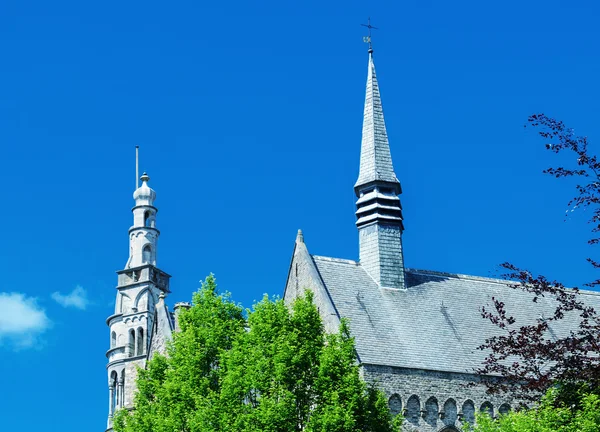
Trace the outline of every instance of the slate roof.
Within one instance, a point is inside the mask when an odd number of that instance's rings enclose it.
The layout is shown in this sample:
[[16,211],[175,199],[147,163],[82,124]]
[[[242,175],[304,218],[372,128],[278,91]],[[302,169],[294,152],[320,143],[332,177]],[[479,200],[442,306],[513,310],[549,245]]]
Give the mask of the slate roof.
[[393,167],[388,138],[384,118],[381,98],[372,55],[369,55],[368,76],[367,81],[362,134],[361,152],[359,177],[355,185],[355,189],[362,185],[370,183],[374,181],[383,181],[387,182],[398,183]]
[[[407,290],[380,288],[358,262],[311,255],[339,316],[349,318],[351,331],[355,339],[357,352],[362,363],[431,370],[468,373],[481,364],[485,354],[476,348],[488,337],[496,333],[498,329],[480,316],[480,307],[491,304],[492,295],[504,301],[509,312],[520,322],[530,321],[545,313],[548,317],[553,309],[550,300],[542,299],[534,304],[529,294],[517,289],[510,288],[505,281],[494,279],[409,269],[406,270]],[[598,293],[585,291],[586,301],[600,310],[600,297]],[[551,330],[558,336],[569,331],[569,320],[564,319],[559,329],[557,323]]]

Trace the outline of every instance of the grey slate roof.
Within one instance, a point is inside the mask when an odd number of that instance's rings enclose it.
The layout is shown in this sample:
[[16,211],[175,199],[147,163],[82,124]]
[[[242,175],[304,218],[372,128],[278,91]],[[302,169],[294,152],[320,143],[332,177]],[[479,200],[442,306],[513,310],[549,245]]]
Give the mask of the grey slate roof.
[[359,177],[355,185],[355,188],[377,180],[389,182],[398,183],[393,167],[382,107],[381,98],[372,55],[370,53],[369,60],[362,135],[360,167]]
[[[487,337],[496,333],[498,329],[480,316],[480,307],[491,304],[491,297],[495,296],[505,302],[508,311],[520,322],[527,322],[544,314],[548,317],[553,309],[550,300],[543,299],[537,303],[532,302],[529,294],[517,289],[510,288],[505,281],[493,279],[407,269],[406,274],[407,290],[380,288],[358,262],[311,255],[316,267],[339,315],[350,319],[350,329],[356,341],[356,347],[361,363],[464,373],[468,373],[481,364],[485,353],[476,349]],[[600,310],[600,296],[593,292],[583,292],[588,303]],[[561,323],[562,328],[551,328],[557,335],[565,334],[573,322],[566,319]]]

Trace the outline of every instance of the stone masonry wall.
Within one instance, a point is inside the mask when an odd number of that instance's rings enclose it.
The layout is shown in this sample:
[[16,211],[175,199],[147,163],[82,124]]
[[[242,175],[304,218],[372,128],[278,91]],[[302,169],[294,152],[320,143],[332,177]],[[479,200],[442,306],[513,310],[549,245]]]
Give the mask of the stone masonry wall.
[[483,385],[467,386],[468,383],[478,382],[478,377],[474,375],[413,369],[397,368],[387,366],[369,365],[363,365],[362,372],[365,380],[375,384],[384,391],[388,399],[391,411],[395,414],[402,412],[405,418],[403,430],[428,432],[441,430],[449,426],[453,426],[460,430],[467,422],[471,423],[474,419],[474,412],[479,410],[487,411],[493,415],[508,411],[511,407],[511,401],[500,397],[487,395]]

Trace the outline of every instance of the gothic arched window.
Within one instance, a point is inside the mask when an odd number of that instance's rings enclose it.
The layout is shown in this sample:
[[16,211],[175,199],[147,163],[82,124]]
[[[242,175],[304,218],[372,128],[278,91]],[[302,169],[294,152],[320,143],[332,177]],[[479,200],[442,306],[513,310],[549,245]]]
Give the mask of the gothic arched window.
[[118,376],[116,371],[113,371],[110,376],[109,386],[110,396],[110,415],[112,416],[118,406],[119,393],[118,390]]
[[151,211],[146,211],[144,215],[144,226],[147,227],[154,227],[154,219],[153,215]]
[[486,413],[487,414],[491,417],[493,418],[494,415],[493,406],[490,402],[486,401],[481,405],[480,410],[482,413]]
[[113,348],[115,348],[117,340],[116,334],[117,333],[113,331],[111,334],[111,343],[110,347]]
[[132,329],[129,332],[128,351],[128,356],[131,357],[135,355],[135,331],[136,330]]
[[426,416],[425,421],[433,427],[435,427],[437,423],[439,409],[437,400],[435,397],[431,397],[425,402]]
[[499,407],[498,412],[502,415],[508,414],[511,410],[511,408],[509,404],[505,403]]
[[474,425],[475,417],[475,409],[473,401],[469,400],[468,400],[463,403],[462,410],[463,418],[464,419],[462,420]]
[[407,401],[406,406],[406,413],[405,417],[407,421],[415,425],[419,424],[420,411],[421,407],[419,397],[413,394]]
[[389,399],[388,403],[390,412],[394,417],[402,412],[402,402],[400,396],[397,394],[393,394]]
[[446,425],[452,425],[456,423],[457,417],[457,405],[454,399],[450,398],[444,404],[444,418],[443,420]]
[[145,245],[143,248],[142,259],[143,263],[150,263],[151,261],[152,250],[150,245]]
[[138,356],[143,354],[144,350],[144,338],[143,336],[144,332],[142,328],[140,326],[137,331],[137,354]]

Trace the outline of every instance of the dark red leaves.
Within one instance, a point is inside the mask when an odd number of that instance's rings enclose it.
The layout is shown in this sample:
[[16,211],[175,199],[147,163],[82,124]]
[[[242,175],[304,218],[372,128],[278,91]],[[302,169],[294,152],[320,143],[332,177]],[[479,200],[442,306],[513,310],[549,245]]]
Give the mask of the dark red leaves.
[[[487,339],[478,349],[488,352],[484,362],[477,370],[491,393],[508,392],[525,400],[534,400],[557,382],[577,385],[581,383],[597,388],[600,383],[600,318],[595,310],[583,302],[577,288],[567,289],[558,281],[550,281],[543,276],[536,276],[509,263],[500,265],[506,271],[505,278],[514,282],[509,286],[530,293],[532,303],[539,303],[539,299],[544,298],[553,304],[554,310],[547,316],[540,316],[527,322],[518,323],[507,311],[505,303],[493,297],[491,308],[482,307],[481,315],[500,330],[499,335]],[[539,135],[547,141],[545,148],[555,153],[566,152],[574,156],[573,164],[578,168],[550,167],[543,172],[557,178],[572,177],[580,178],[585,181],[575,187],[577,192],[568,205],[571,209],[588,208],[593,210],[589,221],[593,226],[591,232],[600,232],[600,164],[596,156],[589,154],[587,137],[576,136],[573,130],[566,127],[563,122],[550,118],[543,114],[534,114],[528,120],[530,125],[540,129]],[[558,336],[552,326],[566,317],[572,325],[569,334]],[[600,262],[588,257],[588,261],[594,268],[600,268]],[[600,278],[585,284],[591,287],[600,285]],[[600,243],[600,239],[595,237],[588,240],[589,245]],[[505,379],[489,378],[494,375]]]

